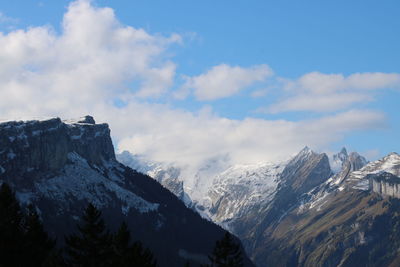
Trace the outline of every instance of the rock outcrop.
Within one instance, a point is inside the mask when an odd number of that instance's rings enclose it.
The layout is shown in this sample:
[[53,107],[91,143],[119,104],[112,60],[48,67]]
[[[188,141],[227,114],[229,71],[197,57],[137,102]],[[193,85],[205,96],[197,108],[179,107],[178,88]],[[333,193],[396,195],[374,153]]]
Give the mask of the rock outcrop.
[[11,175],[22,181],[29,177],[32,182],[32,176],[35,177],[38,171],[56,172],[62,168],[68,162],[68,153],[75,152],[86,160],[91,164],[102,164],[104,161],[115,160],[114,148],[110,136],[110,130],[107,124],[95,124],[94,120],[91,116],[87,116],[76,121],[63,121],[57,118],[39,121],[28,121],[8,122],[0,124],[0,161],[1,169],[0,176],[7,177]]
[[388,196],[398,198],[400,198],[400,177],[394,175],[390,173],[384,172],[377,175],[369,175],[368,177],[370,180],[370,188],[371,188],[373,192],[375,192],[384,196]]

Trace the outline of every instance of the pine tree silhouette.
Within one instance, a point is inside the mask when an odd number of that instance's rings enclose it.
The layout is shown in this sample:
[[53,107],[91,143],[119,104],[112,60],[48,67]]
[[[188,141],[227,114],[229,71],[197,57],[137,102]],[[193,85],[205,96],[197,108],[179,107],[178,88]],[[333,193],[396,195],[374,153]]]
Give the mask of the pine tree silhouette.
[[101,212],[95,208],[92,204],[89,204],[85,211],[84,215],[82,217],[83,223],[78,225],[79,234],[74,234],[66,238],[66,251],[69,256],[68,263],[73,266],[92,267],[110,266],[112,262],[111,236],[105,227],[104,221],[101,217]]
[[153,267],[157,265],[152,253],[148,249],[144,249],[139,241],[137,241],[130,245],[131,241],[131,236],[127,226],[124,221],[114,236],[113,240],[114,258],[113,266],[117,266],[126,267],[130,266]]
[[147,248],[143,247],[141,242],[140,241],[136,241],[132,246],[132,251],[134,262],[137,265],[131,265],[134,266],[153,267],[157,267],[156,261],[151,251]]
[[35,209],[33,205],[29,205],[27,212],[24,218],[23,227],[24,234],[23,243],[23,255],[22,259],[26,261],[24,266],[31,266],[33,267],[38,266],[42,266],[45,261],[50,255],[55,245],[55,240],[50,239],[47,233],[44,231],[43,226]]
[[20,205],[16,198],[14,193],[8,184],[3,183],[0,189],[0,266],[43,266],[44,263],[51,254],[56,242],[50,239],[45,231],[37,213],[35,209],[31,204],[25,214],[22,213]]
[[125,222],[123,222],[113,238],[113,251],[114,253],[113,266],[119,266],[123,267],[125,266],[129,266],[130,258],[129,260],[130,254],[130,242],[131,236],[130,238],[130,233]]
[[231,234],[226,232],[224,236],[221,240],[217,241],[213,253],[209,257],[212,267],[239,267],[243,266],[243,258],[240,246],[236,244]]
[[23,237],[23,233],[21,225],[22,223],[22,215],[20,206],[16,198],[14,193],[6,183],[2,183],[0,190],[0,266],[19,266],[22,253]]

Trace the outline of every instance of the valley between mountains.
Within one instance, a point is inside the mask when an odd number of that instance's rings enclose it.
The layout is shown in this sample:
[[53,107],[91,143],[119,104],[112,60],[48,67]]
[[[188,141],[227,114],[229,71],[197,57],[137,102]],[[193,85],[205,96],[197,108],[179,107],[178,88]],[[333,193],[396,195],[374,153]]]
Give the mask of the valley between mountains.
[[[356,152],[349,152],[344,148],[337,154],[330,156],[324,153],[318,153],[306,147],[296,155],[281,162],[262,162],[258,164],[230,166],[211,175],[203,168],[190,177],[184,175],[179,166],[152,161],[126,151],[115,155],[108,124],[96,124],[92,117],[87,116],[78,120],[64,121],[58,118],[43,120],[0,122],[0,182],[9,184],[16,192],[16,196],[23,205],[34,204],[47,231],[59,240],[72,231],[86,205],[91,203],[101,210],[106,221],[115,228],[122,221],[126,221],[133,235],[153,251],[160,266],[183,266],[187,261],[196,266],[208,263],[210,254],[216,241],[229,231],[239,238],[243,246],[244,266],[250,266],[265,266],[398,266],[400,262],[400,154],[392,153],[377,161],[369,162]],[[212,162],[207,168],[213,169]]]
[[[229,230],[241,239],[248,254],[257,266],[397,266],[400,258],[398,236],[400,228],[398,213],[400,201],[400,154],[392,153],[377,161],[369,162],[356,152],[349,153],[344,147],[340,152],[329,157],[324,153],[317,153],[306,147],[297,154],[284,162],[232,166],[211,178],[210,187],[199,196],[198,192],[191,194],[191,187],[186,191],[185,184],[187,177],[181,177],[179,168],[142,160],[142,158],[125,151],[116,156],[121,162],[147,173],[175,194],[190,207],[203,216]],[[200,172],[189,179],[202,179]]]

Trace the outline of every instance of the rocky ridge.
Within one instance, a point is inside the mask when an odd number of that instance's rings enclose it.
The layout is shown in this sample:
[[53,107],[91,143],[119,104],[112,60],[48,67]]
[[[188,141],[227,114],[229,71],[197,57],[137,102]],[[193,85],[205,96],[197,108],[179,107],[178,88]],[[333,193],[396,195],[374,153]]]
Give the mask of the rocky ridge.
[[[265,266],[265,262],[271,262],[273,266],[313,266],[317,263],[309,258],[313,251],[306,244],[298,246],[286,246],[281,244],[292,244],[291,238],[303,242],[314,242],[316,246],[321,243],[311,234],[310,239],[298,239],[297,235],[303,236],[305,229],[318,232],[330,231],[337,234],[328,234],[329,238],[342,239],[343,233],[322,227],[321,222],[336,229],[344,221],[331,219],[332,224],[326,224],[325,214],[335,209],[335,215],[345,213],[349,208],[353,212],[365,209],[373,216],[385,213],[378,213],[374,215],[363,205],[367,202],[371,203],[375,201],[380,204],[372,205],[375,209],[381,205],[396,205],[393,201],[385,202],[385,196],[397,196],[399,187],[397,185],[400,163],[397,153],[393,153],[382,159],[375,162],[368,163],[365,158],[355,152],[348,153],[345,148],[330,158],[324,153],[319,154],[306,147],[289,161],[276,164],[266,163],[243,166],[233,166],[222,172],[213,178],[213,182],[200,207],[196,207],[203,215],[218,223],[239,236],[244,243],[248,252],[259,266]],[[344,253],[360,245],[369,243],[365,235],[369,230],[357,225],[359,231],[345,230],[356,242],[346,243],[346,248],[334,255],[328,254],[333,252],[322,252],[329,256],[321,258],[326,266],[338,265],[340,261],[351,262]],[[290,261],[277,261],[275,255],[280,259],[287,259],[286,254],[294,252]],[[184,182],[184,178],[177,175],[173,178]],[[357,218],[362,221],[364,217],[358,218],[355,214],[351,219]],[[373,219],[367,216],[369,222],[374,223]],[[301,250],[303,254],[295,254]]]
[[[48,232],[62,243],[65,235],[73,231],[83,210],[89,202],[101,210],[107,223],[115,229],[124,219],[135,238],[139,239],[154,252],[160,266],[172,266],[183,265],[188,259],[194,263],[205,263],[216,241],[222,237],[225,231],[212,223],[203,219],[197,214],[188,208],[175,196],[154,180],[123,165],[116,160],[108,126],[107,124],[96,124],[92,117],[88,116],[81,119],[72,121],[63,121],[58,118],[43,120],[11,122],[0,123],[0,183],[6,182],[13,187],[19,200],[25,205],[31,203],[36,206]],[[246,265],[252,266],[251,262],[246,257]]]
[[[259,264],[268,262],[270,266],[397,266],[400,261],[399,249],[400,245],[398,241],[400,200],[397,198],[395,189],[400,180],[395,174],[400,166],[397,154],[393,153],[380,160],[369,163],[357,170],[361,166],[348,161],[360,162],[365,160],[358,157],[348,158],[342,171],[312,190],[300,199],[299,203],[289,210],[271,226],[267,228],[261,228],[258,233],[262,236],[252,254],[253,259]],[[349,171],[348,166],[356,166]],[[379,184],[370,184],[375,181]],[[385,186],[391,184],[390,188]]]

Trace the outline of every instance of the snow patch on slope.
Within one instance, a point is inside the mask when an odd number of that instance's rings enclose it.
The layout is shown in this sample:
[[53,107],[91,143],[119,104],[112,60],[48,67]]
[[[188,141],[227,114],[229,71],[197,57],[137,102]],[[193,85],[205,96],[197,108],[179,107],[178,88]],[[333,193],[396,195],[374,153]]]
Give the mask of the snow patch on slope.
[[63,168],[63,173],[55,177],[43,180],[35,184],[36,190],[45,196],[51,199],[56,199],[65,202],[72,197],[78,200],[85,200],[90,202],[100,208],[108,206],[113,201],[112,196],[116,196],[123,204],[122,211],[126,215],[132,207],[142,213],[158,210],[159,203],[151,203],[145,200],[114,182],[109,180],[100,173],[89,166],[86,160],[74,152],[68,154],[68,159],[74,164],[68,164]]
[[362,190],[367,190],[370,189],[365,186],[357,186],[363,182],[361,181],[369,174],[377,174],[383,172],[391,173],[396,176],[400,176],[400,155],[396,153],[390,153],[390,154],[379,160],[369,163],[365,166],[359,170],[352,172],[349,176],[348,183],[352,184],[356,184],[356,187],[367,188]]
[[261,164],[243,165],[235,165],[215,177],[213,184],[210,188],[204,204],[208,211],[208,215],[216,222],[221,223],[228,221],[239,216],[253,206],[266,204],[272,200],[276,192],[277,187],[279,183],[279,178],[285,166],[285,163],[259,163]]

